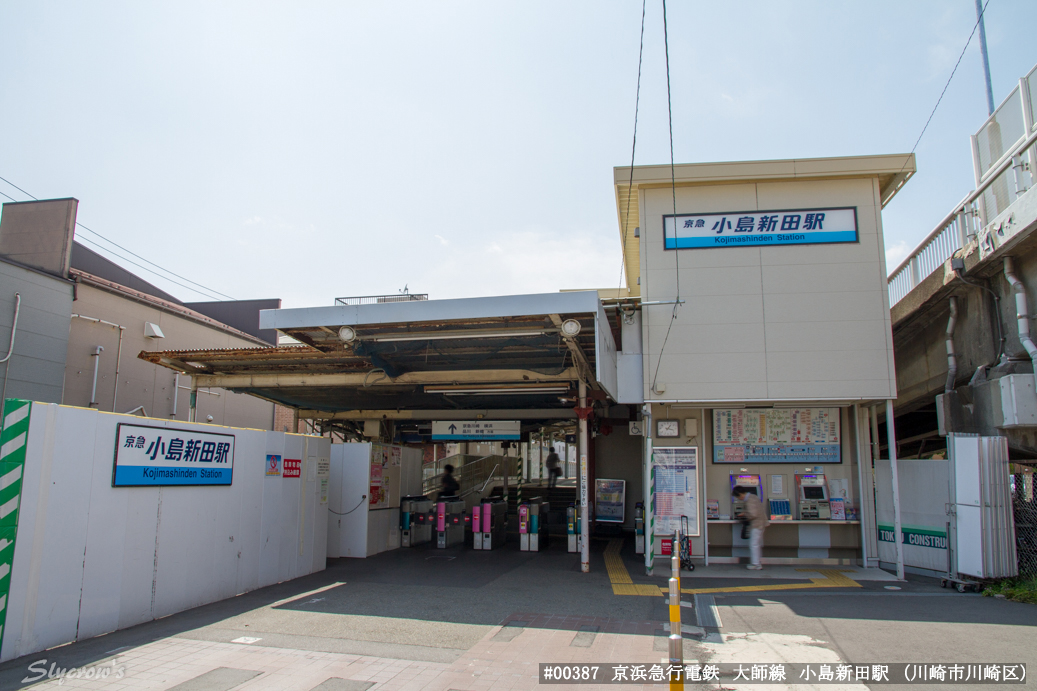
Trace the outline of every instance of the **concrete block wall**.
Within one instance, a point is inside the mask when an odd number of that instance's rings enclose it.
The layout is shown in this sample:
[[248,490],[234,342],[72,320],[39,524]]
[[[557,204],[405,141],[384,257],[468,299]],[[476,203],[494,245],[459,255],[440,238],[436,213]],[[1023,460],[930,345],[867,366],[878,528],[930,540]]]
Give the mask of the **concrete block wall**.
[[[0,474],[17,511],[4,514],[5,530],[0,530],[0,560],[10,564],[9,583],[0,636],[0,660],[7,660],[58,645],[109,632],[325,569],[327,541],[327,479],[330,439],[136,417],[50,404],[8,401],[0,462],[9,475]],[[230,486],[112,487],[114,449],[119,422],[235,435],[234,476]],[[302,459],[301,479],[265,475],[267,453]]]

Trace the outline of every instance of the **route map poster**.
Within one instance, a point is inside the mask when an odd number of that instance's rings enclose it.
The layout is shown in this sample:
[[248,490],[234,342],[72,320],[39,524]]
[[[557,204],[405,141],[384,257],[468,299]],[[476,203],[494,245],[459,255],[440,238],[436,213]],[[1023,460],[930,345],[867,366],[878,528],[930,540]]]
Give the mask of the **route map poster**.
[[686,517],[688,522],[688,535],[699,536],[698,505],[698,447],[658,447],[653,449],[653,464],[655,476],[655,520],[654,533],[657,537],[671,535],[681,527],[681,516]]
[[772,409],[721,409],[713,411],[713,462],[736,464],[763,463],[841,464],[840,408],[776,408]]

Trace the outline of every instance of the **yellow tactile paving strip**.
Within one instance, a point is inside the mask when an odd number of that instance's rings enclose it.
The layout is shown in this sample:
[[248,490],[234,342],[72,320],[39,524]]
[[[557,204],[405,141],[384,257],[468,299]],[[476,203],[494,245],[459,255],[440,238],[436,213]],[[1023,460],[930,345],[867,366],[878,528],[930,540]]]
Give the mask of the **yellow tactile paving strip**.
[[[861,584],[846,576],[841,569],[811,569],[803,568],[796,571],[819,573],[822,578],[810,578],[808,583],[788,583],[764,585],[730,586],[707,588],[682,588],[680,592],[688,594],[711,593],[753,592],[826,588],[861,588]],[[610,541],[604,553],[606,568],[615,595],[652,596],[662,596],[668,593],[666,589],[655,585],[634,583],[620,555],[623,540],[615,539]]]

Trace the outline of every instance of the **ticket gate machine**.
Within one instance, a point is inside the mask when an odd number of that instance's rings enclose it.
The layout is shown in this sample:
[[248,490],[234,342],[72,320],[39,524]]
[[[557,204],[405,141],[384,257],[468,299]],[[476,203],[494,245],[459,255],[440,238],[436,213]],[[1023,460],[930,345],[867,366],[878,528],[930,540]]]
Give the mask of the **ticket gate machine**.
[[518,507],[519,517],[520,551],[539,551],[541,545],[547,546],[547,518],[549,510],[549,503],[544,502],[539,498],[535,498],[527,504],[523,504]]
[[635,531],[635,554],[644,554],[645,550],[644,512],[644,502],[637,502],[635,505],[634,519]]
[[492,501],[485,501],[480,505],[473,507],[472,514],[473,548],[477,550],[491,550],[504,544],[506,536],[507,503],[501,499]]
[[435,521],[436,547],[441,548],[451,547],[463,543],[465,530],[464,511],[465,505],[463,500],[457,499],[448,499],[444,501],[439,501],[436,505]]
[[426,496],[408,496],[401,499],[400,513],[401,521],[401,545],[406,548],[430,542],[432,538],[432,527],[435,503]]
[[797,500],[800,520],[831,520],[831,513],[827,483],[824,473],[795,475],[797,490]]
[[581,520],[577,508],[575,504],[570,504],[567,510],[567,534],[568,542],[567,551],[570,553],[575,553],[580,551],[581,533]]

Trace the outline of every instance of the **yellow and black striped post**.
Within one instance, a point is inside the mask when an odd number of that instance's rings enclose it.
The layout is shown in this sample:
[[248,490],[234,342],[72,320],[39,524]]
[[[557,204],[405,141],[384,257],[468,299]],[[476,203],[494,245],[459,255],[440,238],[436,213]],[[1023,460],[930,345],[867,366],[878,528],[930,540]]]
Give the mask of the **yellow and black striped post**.
[[[680,555],[680,532],[675,530],[671,551],[671,568],[672,574],[669,580],[669,601],[670,629],[669,644],[670,690],[684,690],[683,673],[684,662],[682,641],[681,620]],[[680,673],[676,675],[672,674],[675,669],[680,669]]]

